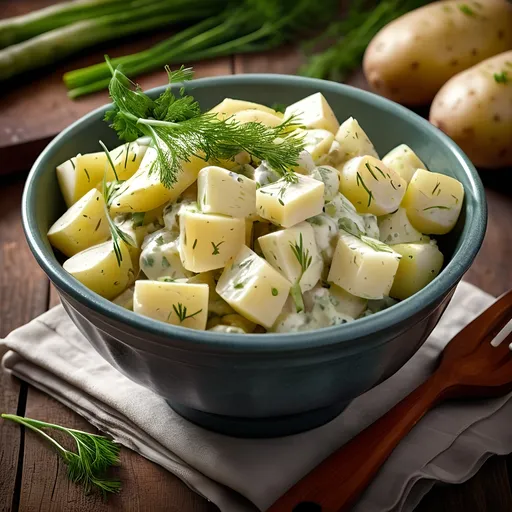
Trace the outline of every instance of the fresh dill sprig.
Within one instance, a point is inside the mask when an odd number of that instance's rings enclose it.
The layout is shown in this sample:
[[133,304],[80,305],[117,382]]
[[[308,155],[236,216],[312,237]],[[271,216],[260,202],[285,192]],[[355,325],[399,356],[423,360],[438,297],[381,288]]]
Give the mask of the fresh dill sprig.
[[[68,467],[68,477],[72,482],[83,485],[85,492],[89,493],[93,490],[97,490],[105,497],[110,493],[118,493],[122,487],[119,480],[109,478],[105,475],[109,467],[119,465],[119,456],[120,446],[107,438],[103,436],[85,432],[41,421],[10,414],[1,414],[2,418],[15,422],[39,434],[53,445]],[[51,429],[63,432],[72,437],[76,445],[77,452],[68,450],[42,429]]]
[[[115,106],[104,117],[122,140],[132,141],[141,136],[149,136],[157,153],[155,169],[159,172],[160,180],[164,186],[170,188],[178,179],[183,162],[188,162],[192,156],[213,161],[232,158],[241,151],[245,151],[255,158],[261,160],[266,160],[271,168],[289,180],[294,180],[292,168],[298,165],[300,152],[304,149],[303,136],[297,131],[291,131],[298,126],[295,118],[286,119],[277,127],[269,127],[257,122],[239,123],[234,118],[220,119],[213,113],[201,113],[198,102],[181,88],[180,95],[176,96],[169,87],[154,101],[127,78],[121,71],[112,67],[107,56],[106,61],[111,67],[112,76],[109,87],[110,96]],[[191,70],[182,68],[174,73],[167,69],[170,85],[178,79],[183,80],[191,77]]]
[[291,249],[301,268],[301,272],[295,282],[290,289],[290,293],[295,303],[297,312],[300,312],[304,310],[304,305],[300,283],[301,280],[304,274],[312,263],[312,257],[310,254],[309,249],[304,248],[302,232],[300,233],[299,242],[295,241],[295,243],[289,242]]
[[507,84],[509,81],[508,77],[508,73],[507,71],[503,71],[500,73],[494,73],[493,76],[496,83],[501,84]]
[[121,182],[117,178],[116,170],[108,150],[101,140],[99,142],[107,156],[107,159],[116,177],[116,181],[111,183],[107,183],[106,178],[106,171],[104,174],[102,184],[102,191],[104,202],[105,213],[110,229],[114,251],[119,267],[123,259],[122,251],[120,245],[120,241],[121,241],[128,245],[135,247],[136,245],[132,238],[119,227],[113,220],[110,215],[109,207],[119,188]]
[[[182,304],[183,303],[178,303],[178,305],[177,306],[173,304],[173,309],[180,321],[180,323],[184,322],[187,319],[192,318],[202,312],[202,309],[199,310],[189,315],[187,313],[187,307]],[[170,312],[168,318],[170,318],[172,312]]]

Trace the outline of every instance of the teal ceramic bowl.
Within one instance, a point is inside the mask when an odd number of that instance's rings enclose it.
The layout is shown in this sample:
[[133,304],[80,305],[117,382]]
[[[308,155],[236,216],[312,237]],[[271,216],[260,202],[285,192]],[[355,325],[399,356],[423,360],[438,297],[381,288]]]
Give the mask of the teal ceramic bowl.
[[46,234],[49,227],[64,210],[55,174],[55,166],[77,154],[100,150],[97,140],[102,139],[110,148],[118,144],[115,134],[102,119],[108,106],[95,110],[66,129],[49,144],[34,164],[27,181],[22,204],[24,229],[32,252],[59,292],[65,309],[82,333],[106,360],[130,379],[164,397],[179,414],[204,427],[237,436],[272,436],[285,435],[319,426],[339,414],[349,402],[394,373],[416,352],[439,320],[457,285],[478,252],[484,236],[487,214],[484,192],[476,170],[457,146],[440,131],[412,112],[384,98],[347,86],[325,81],[280,75],[243,75],[202,79],[191,82],[186,86],[199,101],[203,109],[208,109],[226,97],[240,98],[269,105],[275,102],[289,104],[317,91],[324,94],[340,121],[352,116],[358,119],[381,155],[402,142],[411,146],[431,170],[451,175],[463,183],[465,190],[463,211],[455,230],[439,240],[448,262],[439,276],[419,293],[387,310],[351,323],[312,332],[262,335],[240,335],[190,330],[155,321],[119,307],[91,292],[64,271],[49,245]]

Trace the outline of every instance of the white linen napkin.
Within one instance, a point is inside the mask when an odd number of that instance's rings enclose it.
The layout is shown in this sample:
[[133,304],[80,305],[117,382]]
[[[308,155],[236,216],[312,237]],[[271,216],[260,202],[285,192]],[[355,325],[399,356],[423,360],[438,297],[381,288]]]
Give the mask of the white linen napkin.
[[[60,305],[13,332],[0,345],[4,369],[47,393],[80,414],[102,431],[109,434],[117,441],[167,469],[184,481],[188,486],[217,505],[224,512],[253,512],[266,509],[292,485],[328,455],[389,409],[429,375],[442,348],[460,329],[492,303],[492,297],[471,285],[461,282],[441,322],[418,353],[394,376],[352,402],[342,414],[326,425],[305,433],[275,439],[238,439],[207,431],[181,418],[158,396],[126,378],[102,359],[74,326]],[[458,483],[471,478],[491,454],[512,453],[512,394],[498,399],[446,403],[429,412],[396,449],[354,508],[354,512],[412,511],[436,481]]]

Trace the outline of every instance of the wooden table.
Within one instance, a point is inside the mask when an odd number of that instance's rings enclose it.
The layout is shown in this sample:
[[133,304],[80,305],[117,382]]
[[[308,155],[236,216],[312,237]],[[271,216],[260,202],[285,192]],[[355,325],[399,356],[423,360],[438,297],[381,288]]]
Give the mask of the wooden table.
[[[127,449],[122,449],[119,475],[123,482],[123,492],[104,503],[96,496],[85,496],[80,488],[67,482],[64,467],[53,452],[37,438],[10,423],[0,422],[0,512],[14,511],[96,512],[120,510],[158,512],[214,512],[217,508],[196,495],[171,474]],[[58,303],[57,295],[33,258],[25,242],[20,220],[20,202],[26,172],[4,177],[0,190],[0,338]],[[483,248],[466,278],[491,294],[498,295],[512,286],[512,196],[499,182],[503,173],[483,173],[489,205],[489,225]],[[26,113],[25,125],[30,127],[30,121],[45,124],[38,116],[57,107],[64,113],[57,119],[53,117],[48,123],[70,122],[87,110],[105,102],[106,96],[101,94],[87,98],[82,102],[73,103],[66,99],[59,79],[61,71],[94,61],[107,50],[114,54],[148,45],[147,38],[136,43],[125,44],[115,52],[108,48],[101,48],[92,55],[78,58],[60,67],[49,77],[42,72],[35,75],[29,85],[20,81],[0,98],[0,115],[8,107],[12,121],[21,112]],[[417,512],[503,512],[512,510],[511,476],[512,472],[512,457],[494,457],[467,483],[457,486],[436,487],[418,507]],[[75,413],[27,384],[0,372],[0,411],[23,415],[90,431],[95,429]],[[255,72],[295,73],[300,59],[298,52],[292,47],[266,54],[232,57],[194,65],[198,76]],[[139,80],[144,88],[165,82],[163,73],[156,73]],[[39,88],[42,100],[31,98],[22,106],[22,99]],[[25,151],[27,167],[38,141]],[[16,151],[0,147],[2,159],[11,157]],[[365,86],[360,74],[350,80],[354,85]],[[1,5],[16,9],[20,4],[12,2]],[[150,40],[162,39],[163,34],[155,34]]]

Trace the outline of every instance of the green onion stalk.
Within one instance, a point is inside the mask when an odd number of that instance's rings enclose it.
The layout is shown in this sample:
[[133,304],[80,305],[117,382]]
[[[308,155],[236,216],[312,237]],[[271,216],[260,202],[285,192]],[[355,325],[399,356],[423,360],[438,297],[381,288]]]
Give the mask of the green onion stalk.
[[[335,13],[337,1],[331,0],[320,3],[316,0],[283,0],[279,2],[272,0],[245,0],[241,6],[239,2],[234,3],[235,8],[229,8],[220,14],[200,22],[145,51],[111,60],[112,64],[121,69],[126,76],[133,77],[167,65],[241,53],[259,51],[273,48],[292,38],[296,33],[304,31],[304,27],[310,26],[310,20],[315,19],[320,24]],[[70,97],[74,98],[107,88],[111,74],[107,63],[101,63],[66,73],[64,79]]]
[[[116,6],[117,10],[94,17],[92,12],[85,15],[81,20],[76,12],[73,22],[36,35],[28,39],[0,50],[0,80],[4,80],[24,72],[51,64],[83,49],[102,42],[161,27],[168,27],[188,21],[193,21],[209,17],[227,4],[227,0],[130,0],[120,3],[110,0],[106,4],[112,8]],[[9,29],[0,24],[0,41]]]

